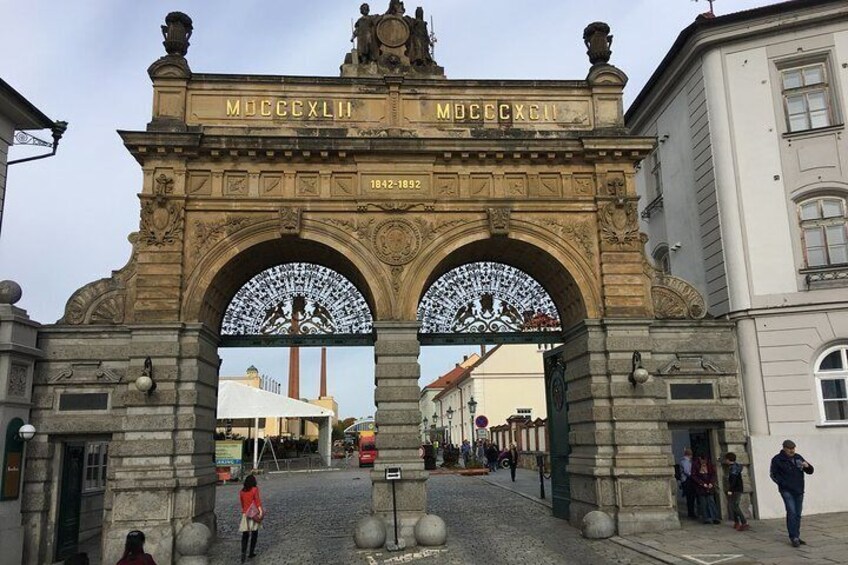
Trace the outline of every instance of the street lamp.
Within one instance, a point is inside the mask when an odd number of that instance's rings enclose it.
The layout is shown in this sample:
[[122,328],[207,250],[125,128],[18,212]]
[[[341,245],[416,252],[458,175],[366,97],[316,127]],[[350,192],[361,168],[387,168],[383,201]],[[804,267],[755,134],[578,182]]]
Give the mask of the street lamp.
[[473,445],[474,439],[474,416],[476,411],[477,403],[472,395],[467,404],[470,416],[471,422],[471,442]]
[[450,445],[451,441],[451,422],[454,411],[451,406],[446,412],[446,414],[449,422],[448,427],[448,436],[447,440]]

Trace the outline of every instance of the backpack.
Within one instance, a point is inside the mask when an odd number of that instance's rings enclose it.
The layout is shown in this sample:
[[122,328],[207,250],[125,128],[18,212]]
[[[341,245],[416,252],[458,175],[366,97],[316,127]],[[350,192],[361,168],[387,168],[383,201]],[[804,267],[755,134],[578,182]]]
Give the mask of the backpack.
[[675,464],[674,467],[674,477],[678,482],[682,480],[683,479],[681,466],[679,464]]

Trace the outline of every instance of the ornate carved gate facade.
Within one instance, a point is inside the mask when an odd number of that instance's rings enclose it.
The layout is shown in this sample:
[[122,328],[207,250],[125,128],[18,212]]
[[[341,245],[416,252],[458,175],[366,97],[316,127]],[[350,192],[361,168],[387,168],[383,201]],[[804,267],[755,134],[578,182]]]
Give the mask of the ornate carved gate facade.
[[[153,83],[153,116],[145,131],[120,131],[124,143],[143,169],[139,231],[131,236],[132,256],[124,268],[75,292],[61,321],[40,331],[45,358],[36,371],[33,420],[42,434],[31,444],[26,488],[27,552],[32,563],[51,559],[58,450],[52,440],[65,434],[111,435],[103,558],[114,563],[128,529],[143,528],[158,562],[175,560],[174,539],[184,525],[197,520],[213,526],[215,474],[212,461],[219,346],[224,313],[237,291],[255,275],[274,266],[306,261],[340,272],[360,291],[373,316],[379,463],[373,474],[372,512],[390,521],[391,500],[382,470],[389,465],[405,469],[398,490],[402,537],[414,544],[413,525],[426,510],[426,473],[418,456],[419,302],[432,283],[451,269],[475,261],[497,261],[529,273],[550,294],[565,329],[570,430],[571,519],[598,507],[615,515],[622,532],[676,525],[669,454],[665,383],[657,374],[651,386],[629,385],[630,353],[640,350],[651,373],[680,352],[707,352],[722,369],[705,377],[722,393],[699,415],[728,422],[728,443],[743,442],[732,332],[720,322],[693,321],[704,316],[703,301],[684,281],[655,273],[646,262],[637,223],[634,167],[653,148],[653,139],[630,136],[623,126],[622,91],[627,77],[609,61],[608,27],[592,24],[585,37],[592,64],[585,80],[553,81],[446,80],[440,68],[409,43],[417,21],[391,11],[358,24],[360,31],[375,25],[382,35],[365,37],[370,59],[351,54],[340,78],[223,75],[192,72],[185,57],[192,24],[182,15],[169,15],[165,44],[169,53],[148,69]],[[103,394],[99,409],[63,411],[62,398],[69,394]],[[157,390],[141,394],[133,385],[150,356]],[[689,320],[659,323],[657,317]]]

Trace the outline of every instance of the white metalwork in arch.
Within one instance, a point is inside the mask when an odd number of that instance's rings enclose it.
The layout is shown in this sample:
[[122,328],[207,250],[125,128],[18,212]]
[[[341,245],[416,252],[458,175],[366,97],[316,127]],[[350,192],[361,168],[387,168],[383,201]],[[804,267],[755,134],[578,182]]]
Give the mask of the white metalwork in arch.
[[308,263],[290,263],[269,268],[250,279],[236,294],[225,312],[221,331],[222,335],[298,335],[321,334],[363,334],[372,332],[372,314],[362,294],[349,280],[337,272],[322,266]]
[[550,296],[538,282],[525,272],[505,264],[490,262],[475,262],[458,267],[441,276],[426,292],[419,306],[418,313],[422,333],[492,333],[560,330],[561,326],[558,312]]

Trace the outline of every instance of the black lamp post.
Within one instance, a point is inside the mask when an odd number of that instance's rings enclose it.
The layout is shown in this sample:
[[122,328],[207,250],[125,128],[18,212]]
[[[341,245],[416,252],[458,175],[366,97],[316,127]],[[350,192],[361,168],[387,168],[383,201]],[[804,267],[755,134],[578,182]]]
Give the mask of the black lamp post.
[[476,411],[477,403],[472,395],[467,404],[469,410],[471,427],[471,440],[472,446],[474,443],[474,416]]
[[422,420],[423,426],[423,440],[425,440],[426,442],[428,428],[427,423],[428,425],[428,418],[424,417]]
[[448,422],[448,434],[447,441],[449,445],[451,442],[451,422],[454,411],[451,406],[446,412],[446,413],[449,424]]

